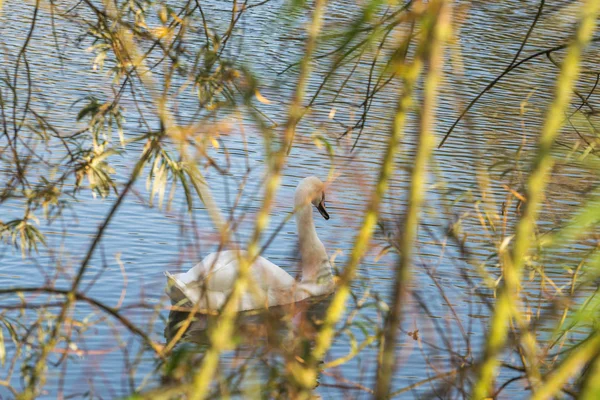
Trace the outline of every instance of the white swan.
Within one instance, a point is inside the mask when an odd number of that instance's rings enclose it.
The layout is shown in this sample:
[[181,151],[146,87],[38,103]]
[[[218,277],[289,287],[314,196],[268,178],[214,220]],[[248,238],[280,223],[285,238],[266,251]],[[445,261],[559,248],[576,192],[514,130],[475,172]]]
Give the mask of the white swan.
[[[302,280],[297,281],[285,271],[265,258],[259,256],[250,267],[250,276],[254,290],[249,290],[241,295],[237,307],[237,312],[294,303],[310,297],[330,294],[335,288],[330,263],[324,246],[317,236],[314,224],[311,205],[315,206],[327,221],[329,216],[325,208],[324,184],[317,177],[311,176],[300,181],[295,192],[295,212],[302,266]],[[210,254],[187,272],[175,274],[165,273],[168,279],[168,292],[174,304],[187,301],[198,305],[200,309],[219,310],[228,298],[238,273],[238,257],[246,257],[245,251],[222,251]]]

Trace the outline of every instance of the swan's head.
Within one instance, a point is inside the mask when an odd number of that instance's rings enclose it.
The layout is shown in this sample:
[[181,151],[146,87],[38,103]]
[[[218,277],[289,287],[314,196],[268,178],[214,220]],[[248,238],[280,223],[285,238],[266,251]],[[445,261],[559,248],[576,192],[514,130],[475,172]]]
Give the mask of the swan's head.
[[298,185],[295,192],[295,203],[296,207],[300,207],[309,204],[309,203],[315,206],[323,217],[327,220],[329,219],[329,215],[325,207],[325,185],[320,179],[315,176],[311,176],[301,180]]

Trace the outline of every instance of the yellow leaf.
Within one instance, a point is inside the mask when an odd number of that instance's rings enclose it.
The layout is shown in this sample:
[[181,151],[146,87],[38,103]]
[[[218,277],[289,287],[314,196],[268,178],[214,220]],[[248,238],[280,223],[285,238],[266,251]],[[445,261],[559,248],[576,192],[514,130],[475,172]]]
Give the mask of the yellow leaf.
[[166,37],[170,32],[170,31],[168,27],[159,27],[154,29],[153,29],[155,36],[160,39],[161,38]]
[[162,23],[164,24],[167,22],[168,18],[168,12],[166,8],[166,7],[162,6],[159,12],[159,17]]
[[323,145],[319,137],[316,137],[314,140],[314,142],[317,148],[321,150],[323,147]]
[[258,101],[264,104],[271,104],[271,103],[268,99],[263,96],[262,95],[257,89],[255,92],[255,95]]
[[388,246],[383,247],[377,256],[376,256],[374,261],[377,262],[385,255],[390,251],[391,247],[392,246],[386,245]]

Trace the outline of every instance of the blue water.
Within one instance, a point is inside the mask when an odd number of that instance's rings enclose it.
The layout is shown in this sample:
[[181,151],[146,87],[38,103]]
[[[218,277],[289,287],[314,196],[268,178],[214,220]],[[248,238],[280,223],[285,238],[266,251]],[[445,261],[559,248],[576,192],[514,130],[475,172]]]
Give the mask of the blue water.
[[[427,195],[417,244],[411,289],[426,303],[427,311],[412,297],[406,303],[394,389],[401,388],[456,367],[456,356],[472,361],[483,344],[489,311],[482,298],[494,296],[481,280],[476,268],[484,264],[493,278],[499,275],[492,234],[481,227],[474,203],[483,198],[479,188],[485,173],[494,177],[486,195],[498,212],[507,194],[501,183],[519,189],[522,182],[497,179],[512,164],[519,145],[531,150],[540,127],[557,70],[543,57],[507,76],[476,105],[443,148],[435,152],[427,186]],[[330,221],[315,218],[317,230],[337,268],[344,268],[379,168],[398,92],[396,83],[383,89],[373,102],[367,124],[355,152],[349,152],[357,133],[342,137],[343,131],[359,119],[370,64],[363,61],[333,105],[334,89],[345,80],[354,63],[344,67],[301,123],[264,238],[268,238],[291,209],[294,189],[300,179],[311,174],[329,180],[327,196]],[[219,237],[206,211],[196,195],[192,212],[188,213],[180,187],[169,207],[151,206],[145,172],[120,206],[94,254],[81,286],[89,297],[122,309],[122,313],[156,341],[163,343],[169,303],[164,291],[164,271],[184,271],[218,247]],[[455,5],[458,36],[447,55],[436,122],[440,139],[466,104],[510,63],[537,10],[536,2],[463,3]],[[73,350],[82,350],[57,367],[49,367],[43,398],[62,396],[112,398],[155,387],[159,382],[156,359],[119,323],[81,302],[72,317],[92,324],[82,331],[76,323]],[[82,28],[66,20],[56,24],[61,60],[49,37],[52,31],[48,10],[42,10],[27,53],[33,80],[33,107],[46,115],[60,129],[69,134],[85,126],[74,119],[81,105],[75,102],[88,94],[112,98],[109,70],[92,70],[93,55],[84,51],[91,43],[75,41]],[[9,244],[1,244],[0,288],[54,285],[66,289],[115,199],[114,194],[104,200],[83,189],[58,221],[50,224],[41,219],[40,229],[47,235],[47,247],[25,258]],[[261,198],[265,153],[261,134],[247,113],[233,113],[217,121],[208,119],[194,129],[219,129],[219,147],[209,148],[209,155],[228,172],[225,176],[201,161],[200,168],[223,215],[246,216],[232,239],[242,247],[249,239]],[[261,92],[272,104],[257,106],[275,122],[283,122],[296,73],[277,74],[302,54],[303,18],[293,19],[279,1],[249,11],[238,28],[229,55],[250,68],[259,78]],[[596,179],[587,163],[563,162],[549,187],[547,205],[540,227],[545,230],[566,220]],[[345,365],[324,372],[316,392],[324,398],[367,397],[375,377],[377,346],[370,346]],[[380,257],[385,235],[379,230],[352,286],[355,297],[370,296],[367,304],[376,304],[375,296],[385,302],[390,293],[397,257],[391,252]],[[401,217],[406,205],[407,172],[412,163],[417,118],[410,118],[396,164],[396,170],[381,215],[387,233],[402,230]],[[16,56],[28,32],[32,7],[8,0],[0,17],[0,70],[13,72]],[[567,2],[543,15],[521,57],[562,42],[570,29],[575,9]],[[295,276],[299,272],[294,221],[286,223],[263,255]],[[253,357],[253,343],[222,356],[223,375],[243,360],[256,371],[247,381],[261,381],[264,365]],[[546,273],[560,286],[571,282],[562,266],[572,265],[591,244],[548,260]],[[112,158],[121,185],[127,180],[140,152],[140,144],[131,144],[123,155]],[[125,110],[125,138],[132,138],[144,131],[132,97],[128,92],[121,103]],[[326,362],[348,354],[352,334],[361,342],[365,336],[357,324],[335,339]],[[171,106],[179,122],[191,122],[196,114],[194,92],[183,92]],[[329,8],[324,32],[331,32],[352,16],[352,7],[336,3]],[[229,19],[228,4],[213,1],[205,7],[215,30],[225,30]],[[461,252],[457,242],[447,239],[448,226],[460,218],[468,235],[468,255]],[[355,318],[371,333],[380,320],[375,306],[359,309]],[[0,298],[5,314],[31,325],[36,316],[33,309],[21,316],[7,308],[20,302],[14,295]],[[22,201],[11,200],[0,205],[0,220],[6,221],[23,215]],[[317,90],[332,61],[317,61],[308,89],[309,95]],[[7,362],[0,370],[0,380],[8,376],[15,349],[4,330]],[[26,353],[18,358],[10,382],[17,390],[23,387],[18,369],[27,363]],[[153,130],[159,127],[147,94],[140,104]],[[53,162],[66,155],[58,143],[49,143],[45,157]],[[403,394],[408,397],[432,391],[444,379],[427,383]],[[315,145],[314,135],[322,135],[333,145],[334,157]],[[525,381],[519,381],[503,391],[504,396],[523,396]],[[27,301],[39,305],[61,299],[28,293]],[[582,93],[591,88],[596,77],[584,76],[580,83]],[[567,127],[561,140],[570,147],[575,134]],[[530,289],[537,300],[538,280],[532,278]],[[1,160],[0,172],[4,178],[10,166]],[[0,397],[13,397],[0,385]],[[405,333],[419,330],[418,341]],[[508,354],[507,362],[518,364],[516,356]],[[58,353],[51,354],[50,365],[62,356]],[[39,174],[52,173],[39,166]],[[451,311],[439,287],[453,307]],[[515,222],[511,212],[508,227]],[[356,310],[350,301],[348,313]],[[505,370],[499,379],[513,373]],[[234,207],[238,194],[242,200]]]

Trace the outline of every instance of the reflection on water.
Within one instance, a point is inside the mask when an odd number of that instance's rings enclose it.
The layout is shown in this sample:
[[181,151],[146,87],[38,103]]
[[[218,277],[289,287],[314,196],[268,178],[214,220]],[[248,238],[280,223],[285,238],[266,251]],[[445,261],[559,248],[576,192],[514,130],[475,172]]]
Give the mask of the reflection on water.
[[[224,356],[228,359],[220,375],[227,375],[232,369],[236,376],[236,383],[227,390],[246,392],[252,383],[256,383],[258,375],[271,376],[271,380],[286,376],[285,368],[281,369],[274,355],[300,363],[314,344],[314,339],[324,319],[327,309],[331,302],[333,295],[309,299],[298,303],[261,310],[239,313],[235,321],[235,327],[237,348],[233,354]],[[177,344],[162,369],[163,373],[162,382],[168,384],[181,383],[190,378],[199,366],[199,360],[209,343],[208,331],[217,327],[217,315],[193,314],[179,309],[170,311],[164,333],[166,343],[171,343],[175,338]],[[268,384],[262,390],[271,392],[273,386]],[[283,387],[278,387],[278,396],[283,395]],[[272,368],[279,369],[273,374],[268,371]],[[247,374],[245,369],[252,369],[253,373]]]
[[[495,295],[479,278],[484,268],[493,282],[499,275],[496,239],[504,232],[509,232],[520,212],[507,187],[520,193],[525,169],[551,93],[557,69],[549,60],[539,57],[510,74],[484,96],[458,126],[445,146],[434,153],[413,275],[414,298],[407,300],[395,387],[405,387],[428,378],[429,371],[447,371],[476,357],[486,334],[489,305]],[[350,76],[351,65],[330,80],[331,87],[345,86],[341,94],[327,87],[302,121],[284,173],[267,238],[288,213],[298,179],[313,174],[325,179],[334,167],[327,194],[331,221],[316,220],[317,229],[337,267],[345,264],[378,168],[398,90],[392,85],[383,89],[370,104],[370,114],[355,152],[348,152],[357,136],[347,128],[355,125],[362,110],[370,66],[358,62],[355,75]],[[199,204],[189,215],[179,192],[171,210],[149,207],[149,193],[142,179],[126,198],[103,238],[83,282],[87,295],[111,306],[120,305],[124,315],[159,341],[174,337],[188,313],[168,312],[163,271],[184,271],[218,247],[219,237],[205,209]],[[539,1],[457,2],[456,12],[460,33],[450,52],[440,96],[437,131],[440,139],[464,106],[509,65],[538,8]],[[53,25],[47,13],[41,13],[27,53],[33,80],[31,107],[45,114],[69,135],[83,126],[76,120],[78,100],[91,93],[112,98],[111,77],[91,68],[92,58],[76,40],[82,28],[69,22]],[[141,381],[155,383],[154,363],[131,333],[109,322],[93,308],[79,305],[73,319],[95,321],[90,331],[81,330],[80,355],[67,358],[64,378],[53,370],[45,387],[53,398],[63,384],[65,394],[86,392],[93,385],[99,397],[119,397],[133,392]],[[416,117],[410,119],[397,162],[397,167],[383,209],[382,222],[370,252],[361,265],[348,312],[360,315],[335,341],[325,361],[347,356],[353,344],[380,323],[381,303],[388,298],[397,259],[386,241],[403,228],[398,221],[406,206],[407,169],[412,165]],[[41,284],[58,275],[57,287],[66,287],[115,198],[99,199],[86,192],[70,202],[64,222],[40,226],[48,237],[48,250],[25,260],[8,246],[0,253],[0,288]],[[208,166],[203,172],[225,214],[241,219],[234,239],[240,246],[248,241],[259,202],[265,151],[263,141],[246,115],[232,116],[223,125],[218,148],[208,149],[215,161],[228,169],[225,175]],[[277,123],[284,117],[294,79],[272,67],[294,62],[303,49],[302,42],[281,34],[289,27],[277,1],[249,12],[236,38],[242,41],[234,57],[255,69],[261,81],[261,92],[271,102],[258,107]],[[239,359],[259,359],[248,355],[292,345],[289,356],[298,340],[311,338],[328,300],[240,316],[237,321],[244,354]],[[555,150],[559,161],[553,173],[539,227],[542,234],[568,219],[598,181],[593,162],[570,155],[578,135],[567,125]],[[523,290],[536,300],[528,305],[540,313],[554,309],[554,297],[539,285],[539,276],[532,273],[537,263],[544,263],[546,275],[559,288],[570,288],[573,268],[594,244],[591,240],[531,263]],[[366,347],[357,358],[324,374],[318,392],[323,398],[364,396],[372,385],[376,369],[376,348]],[[16,55],[29,30],[31,6],[8,0],[0,17],[0,72],[14,71]],[[548,5],[523,52],[523,56],[564,42],[575,16],[574,2],[560,1]],[[293,276],[298,273],[297,239],[293,223],[285,224],[264,255]],[[138,105],[152,115],[151,106],[125,91],[121,102],[126,111],[125,137],[134,138],[146,129],[135,112]],[[188,346],[205,344],[212,318],[196,315],[183,336]],[[184,92],[173,107],[182,121],[195,118],[194,93]],[[134,143],[115,163],[120,183],[127,178],[138,154]],[[351,17],[348,1],[330,4],[328,30]],[[318,90],[330,66],[324,57],[314,64],[314,74],[307,87],[311,95]],[[205,4],[217,27],[227,25],[229,16],[220,2]],[[45,40],[55,34],[65,58],[57,58]],[[2,203],[1,220],[23,212],[13,204]],[[579,90],[586,94],[594,87],[596,76],[583,75]],[[333,157],[313,140],[321,134],[335,150]],[[517,384],[505,388],[505,396],[523,396],[523,385]],[[236,354],[225,354],[221,367],[235,368]],[[49,159],[61,159],[61,143],[53,144]],[[124,377],[133,364],[137,375],[124,383],[113,377]],[[419,394],[430,391],[434,386],[424,385],[414,390]],[[13,168],[0,159],[0,173]],[[4,307],[15,305],[19,300],[1,300]],[[596,43],[589,54],[592,61],[599,48]],[[43,304],[38,297],[25,296],[35,304]],[[107,343],[120,343],[116,352]],[[7,352],[15,350],[7,339]],[[582,128],[586,121],[572,121]],[[332,49],[319,48],[320,55]]]
[[[236,330],[243,338],[244,343],[256,346],[262,343],[283,343],[293,337],[312,338],[323,320],[326,310],[330,303],[333,295],[310,299],[284,306],[272,307],[268,309],[251,311],[239,313],[236,320]],[[168,343],[176,336],[181,336],[182,343],[189,342],[200,344],[208,344],[207,330],[217,320],[216,316],[198,313],[193,315],[185,311],[181,311],[179,307],[170,311],[164,333],[165,338]],[[186,325],[189,325],[183,334],[179,331]],[[191,324],[187,321],[191,319]]]

